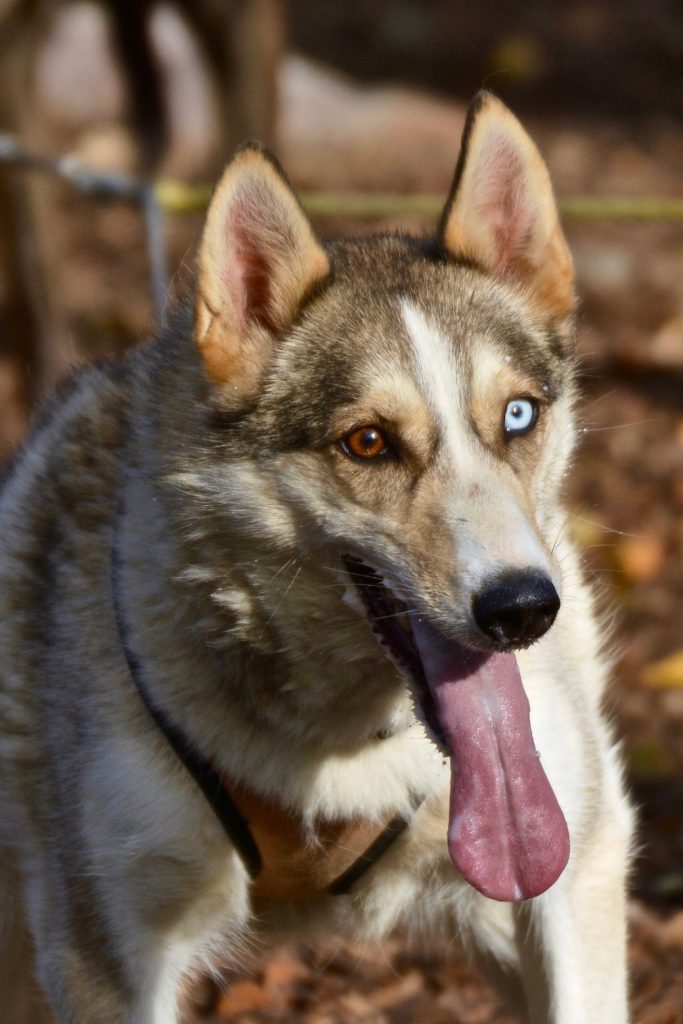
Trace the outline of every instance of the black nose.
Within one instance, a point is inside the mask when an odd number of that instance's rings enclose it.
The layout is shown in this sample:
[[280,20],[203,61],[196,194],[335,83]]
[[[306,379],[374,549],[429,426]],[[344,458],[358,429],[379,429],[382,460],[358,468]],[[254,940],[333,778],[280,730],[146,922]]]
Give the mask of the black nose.
[[509,572],[497,577],[473,599],[473,615],[480,630],[502,647],[523,646],[539,638],[551,627],[560,606],[560,601],[555,588],[549,578],[539,571]]

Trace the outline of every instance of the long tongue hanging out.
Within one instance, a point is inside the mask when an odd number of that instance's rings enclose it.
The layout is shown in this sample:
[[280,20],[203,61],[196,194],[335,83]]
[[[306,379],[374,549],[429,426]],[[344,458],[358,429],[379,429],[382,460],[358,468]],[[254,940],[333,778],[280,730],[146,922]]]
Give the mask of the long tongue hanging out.
[[451,752],[451,788],[448,842],[451,859],[467,881],[484,895],[502,901],[526,900],[545,891],[556,881],[566,865],[569,854],[569,837],[566,821],[539,760],[531,732],[528,704],[514,654],[476,652],[442,636],[422,618],[411,614],[411,623],[440,726]]

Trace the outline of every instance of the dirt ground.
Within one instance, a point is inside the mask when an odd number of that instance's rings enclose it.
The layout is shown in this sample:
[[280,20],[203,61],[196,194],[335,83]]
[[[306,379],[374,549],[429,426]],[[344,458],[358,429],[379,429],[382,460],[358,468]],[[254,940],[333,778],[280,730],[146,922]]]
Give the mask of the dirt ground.
[[[570,222],[565,227],[575,255],[581,301],[576,332],[582,367],[581,446],[568,488],[568,528],[584,551],[587,571],[596,581],[616,656],[609,708],[624,749],[629,787],[639,810],[640,828],[632,881],[630,950],[634,1020],[642,1024],[673,1024],[683,1021],[683,296],[683,226]],[[485,1023],[512,1024],[458,950],[410,951],[394,940],[377,951],[344,948],[323,954],[305,950],[280,950],[253,976],[237,979],[220,999],[208,982],[197,999],[196,1017],[225,1024],[300,1020],[306,1024]],[[326,188],[325,167],[333,166],[336,186],[445,191],[455,158],[463,107],[455,103],[387,90],[373,93],[295,60],[283,70],[282,153],[291,156],[295,183]],[[131,344],[151,329],[144,231],[137,212],[119,205],[101,206],[63,192],[55,215],[64,219],[61,297],[70,319],[74,362]],[[683,195],[683,131],[674,121],[655,114],[639,123],[638,133],[617,118],[555,117],[545,113],[529,122],[548,160],[559,195]],[[27,369],[11,346],[11,322],[0,348],[0,449],[9,454],[25,429],[27,411],[21,400]],[[167,224],[176,293],[187,285],[199,219]],[[319,223],[321,232],[395,226],[399,221],[370,224]],[[405,117],[424,133],[417,153]],[[330,132],[333,123],[344,124],[344,132]]]

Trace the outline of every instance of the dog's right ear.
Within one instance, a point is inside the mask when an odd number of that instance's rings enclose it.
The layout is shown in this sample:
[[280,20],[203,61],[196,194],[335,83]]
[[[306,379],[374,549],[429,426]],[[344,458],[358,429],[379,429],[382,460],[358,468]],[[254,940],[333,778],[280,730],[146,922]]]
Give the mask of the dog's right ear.
[[212,198],[199,251],[197,295],[194,338],[209,379],[229,397],[239,400],[255,392],[272,353],[275,337],[292,322],[308,292],[330,272],[329,262],[288,182],[274,159],[258,144],[250,144],[240,149],[226,170]]

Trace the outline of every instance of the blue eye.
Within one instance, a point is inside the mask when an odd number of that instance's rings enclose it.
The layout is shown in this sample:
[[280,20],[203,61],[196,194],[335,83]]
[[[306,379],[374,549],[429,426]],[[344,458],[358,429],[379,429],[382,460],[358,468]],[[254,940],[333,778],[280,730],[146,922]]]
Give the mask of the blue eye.
[[538,405],[534,400],[526,398],[516,398],[508,402],[505,410],[504,423],[504,431],[507,436],[520,435],[528,432],[535,424],[538,413]]

